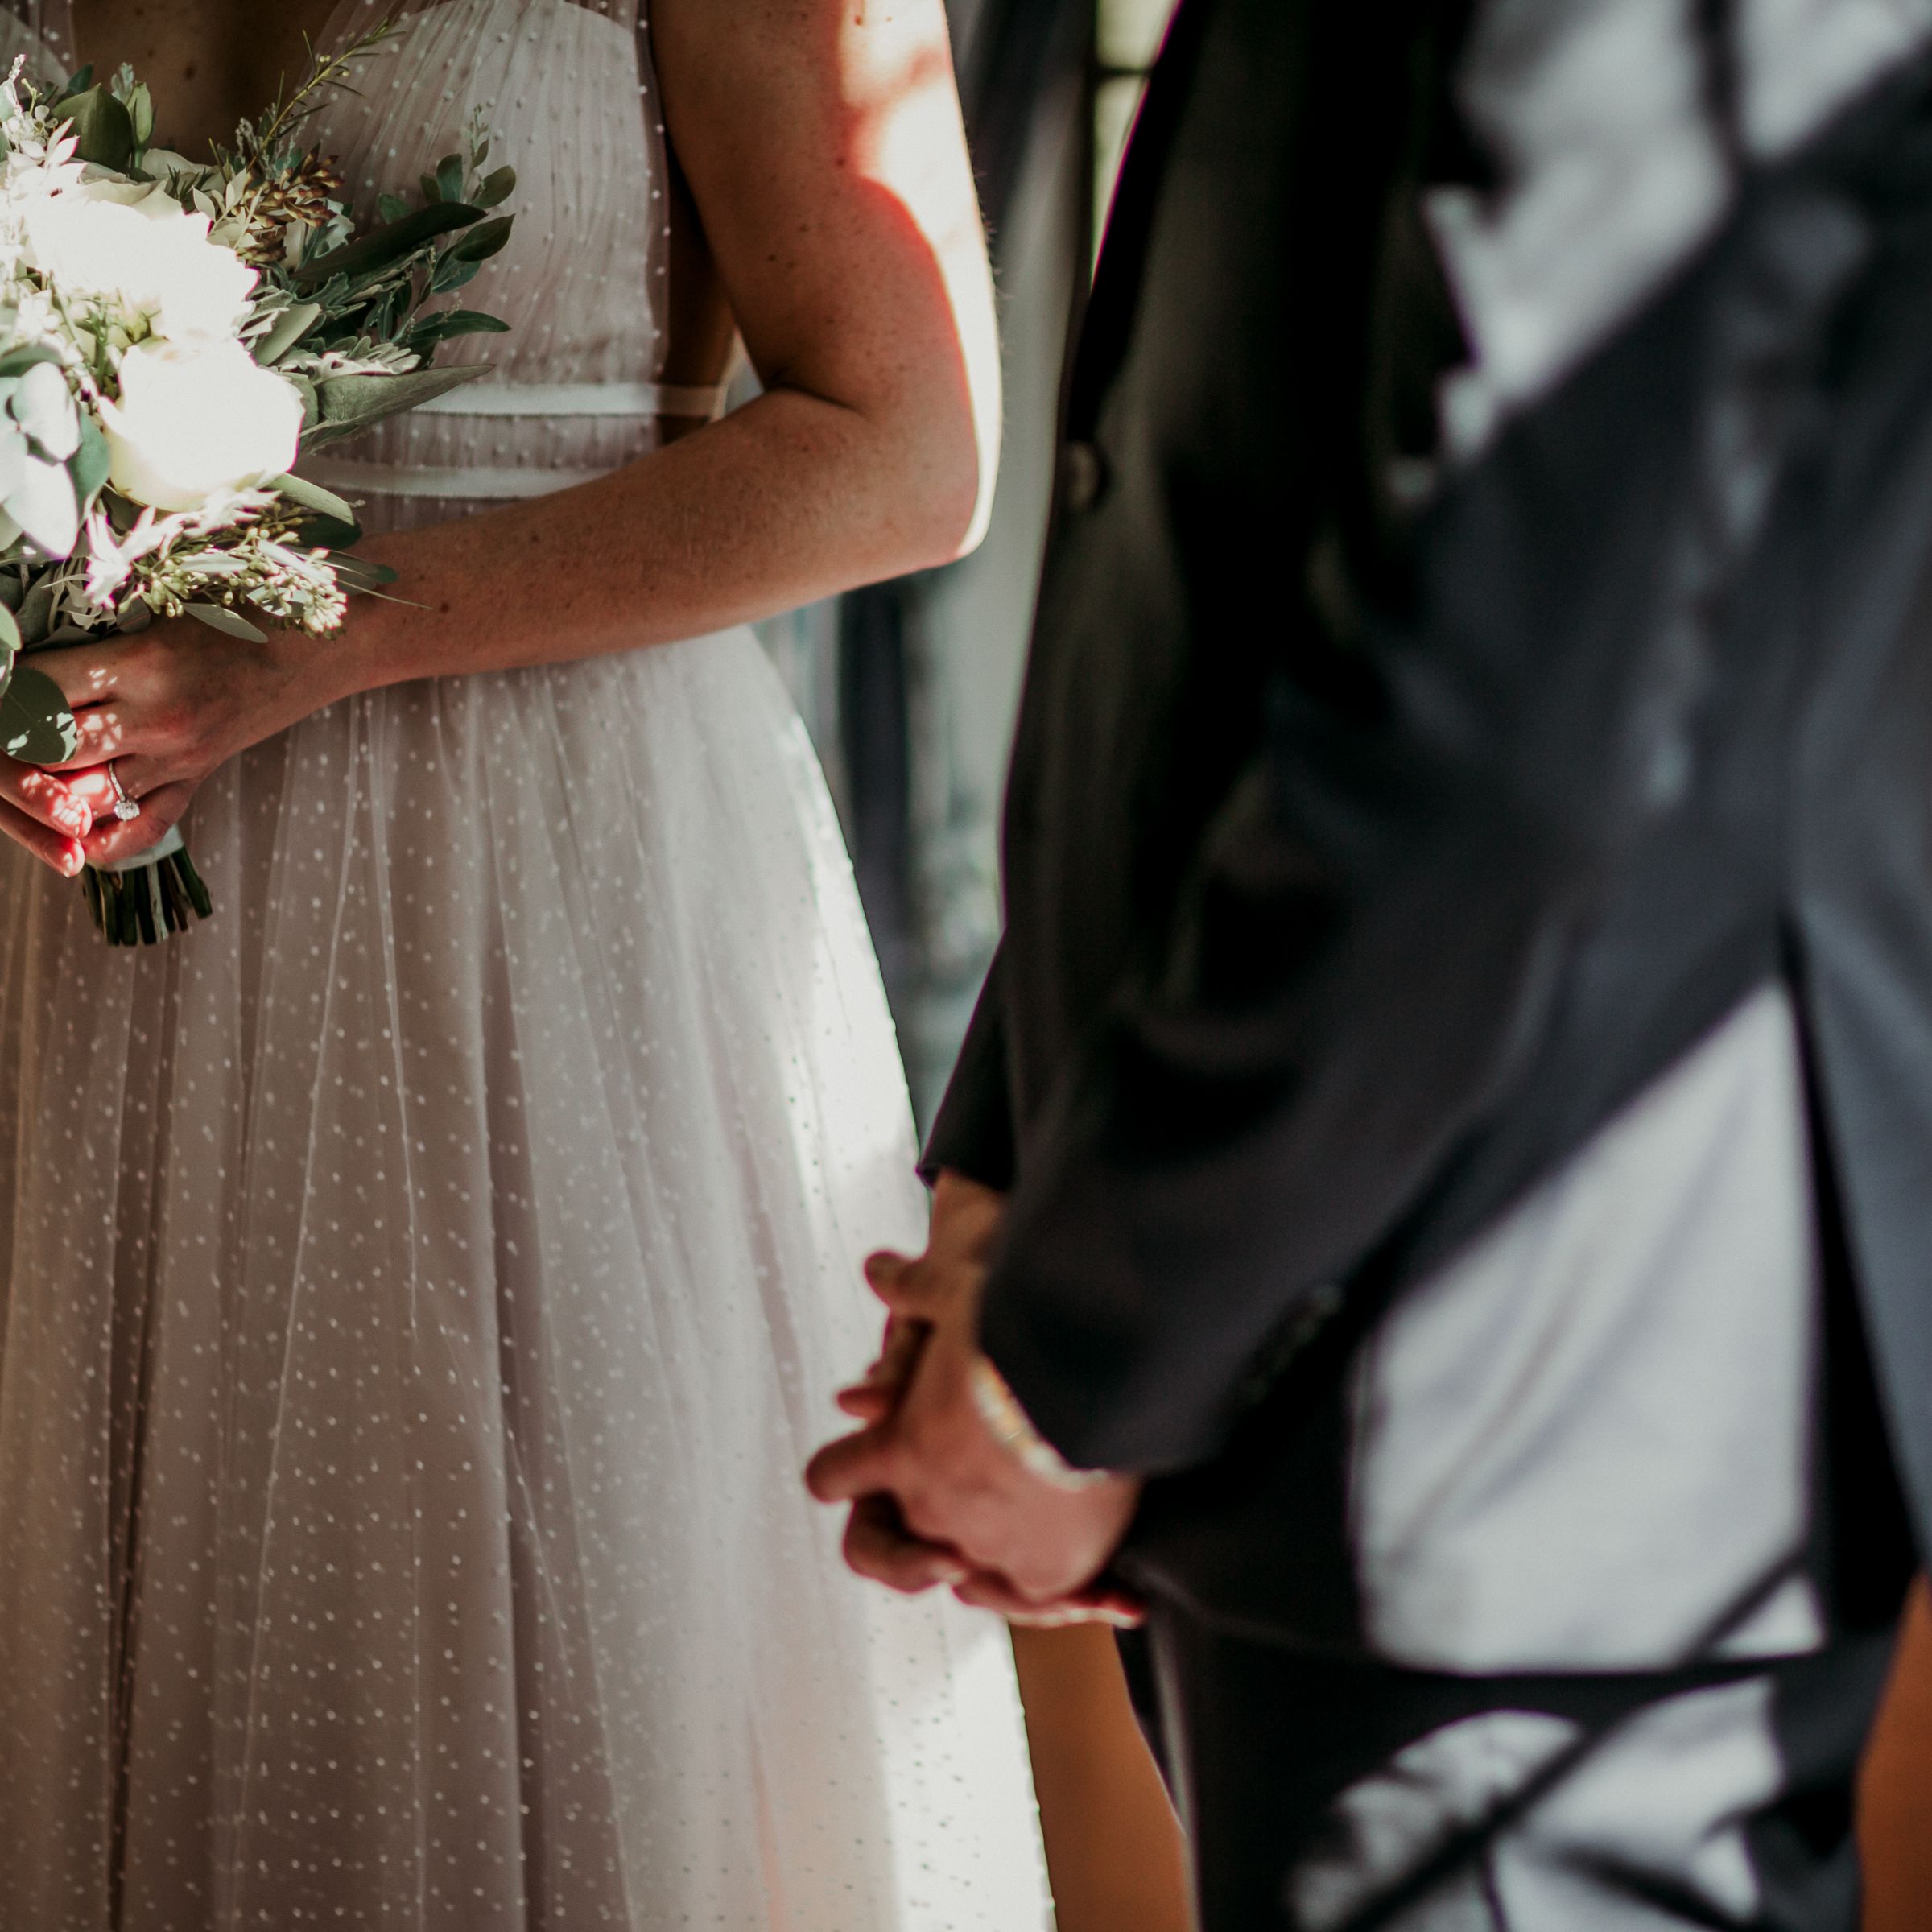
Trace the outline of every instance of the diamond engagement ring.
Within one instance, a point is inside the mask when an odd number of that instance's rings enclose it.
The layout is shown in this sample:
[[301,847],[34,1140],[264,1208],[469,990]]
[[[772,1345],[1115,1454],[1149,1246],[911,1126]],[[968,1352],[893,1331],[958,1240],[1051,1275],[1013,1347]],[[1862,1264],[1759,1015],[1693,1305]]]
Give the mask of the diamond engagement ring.
[[114,817],[121,822],[130,821],[139,817],[142,810],[139,803],[129,796],[124,789],[116,771],[114,762],[111,760],[105,765],[105,771],[115,795]]

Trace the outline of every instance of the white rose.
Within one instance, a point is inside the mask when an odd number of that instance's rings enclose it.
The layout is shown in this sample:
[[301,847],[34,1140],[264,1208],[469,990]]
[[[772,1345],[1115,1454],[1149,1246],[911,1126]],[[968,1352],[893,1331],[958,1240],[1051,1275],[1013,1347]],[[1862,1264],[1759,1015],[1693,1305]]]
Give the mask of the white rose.
[[120,401],[100,404],[100,417],[109,444],[112,484],[126,497],[164,512],[197,509],[221,493],[256,486],[291,469],[297,454],[303,411],[300,396],[287,382],[257,365],[242,345],[231,342],[194,350],[151,341],[134,347],[122,360]]
[[209,242],[210,218],[184,210],[159,186],[104,180],[35,201],[25,210],[25,225],[31,261],[64,295],[95,296],[116,307],[156,335],[175,342],[203,344],[233,339],[244,319],[258,275],[231,250]]
[[159,184],[167,183],[174,175],[184,173],[197,176],[208,171],[208,163],[192,162],[179,152],[151,146],[142,155],[142,167],[150,181]]
[[151,218],[164,219],[170,211],[183,212],[159,182],[134,180],[105,170],[92,169],[72,192],[82,201],[107,202],[138,209]]

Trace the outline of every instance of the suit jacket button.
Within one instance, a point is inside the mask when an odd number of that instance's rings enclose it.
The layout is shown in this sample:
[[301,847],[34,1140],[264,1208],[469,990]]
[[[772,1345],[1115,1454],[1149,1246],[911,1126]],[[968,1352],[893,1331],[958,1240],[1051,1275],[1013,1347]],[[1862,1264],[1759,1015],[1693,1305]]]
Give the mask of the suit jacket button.
[[1063,447],[1061,462],[1062,503],[1067,510],[1078,514],[1092,509],[1102,496],[1107,481],[1105,460],[1099,448],[1089,441],[1071,441]]

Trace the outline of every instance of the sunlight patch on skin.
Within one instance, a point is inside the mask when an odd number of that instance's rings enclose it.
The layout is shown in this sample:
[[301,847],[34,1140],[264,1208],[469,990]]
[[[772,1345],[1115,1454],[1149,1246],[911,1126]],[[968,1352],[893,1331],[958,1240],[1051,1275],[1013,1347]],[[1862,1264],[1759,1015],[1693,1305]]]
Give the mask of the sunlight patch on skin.
[[956,159],[964,134],[951,51],[923,22],[906,28],[890,13],[867,31],[861,19],[842,39],[840,54],[850,72],[850,161],[857,175],[890,193],[931,247],[961,331],[960,353],[969,370],[991,372],[992,379],[974,382],[974,417],[981,464],[976,504],[965,548],[976,547],[989,522],[1004,427],[997,327],[977,197],[959,193]]

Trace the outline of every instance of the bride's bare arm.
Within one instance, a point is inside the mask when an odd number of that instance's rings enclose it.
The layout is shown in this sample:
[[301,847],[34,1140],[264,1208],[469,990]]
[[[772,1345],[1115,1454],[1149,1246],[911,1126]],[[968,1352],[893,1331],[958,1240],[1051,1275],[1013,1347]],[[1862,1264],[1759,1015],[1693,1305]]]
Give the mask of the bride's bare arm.
[[[997,464],[1000,401],[990,277],[954,85],[942,0],[656,0],[651,23],[668,126],[722,287],[766,392],[749,407],[604,480],[536,502],[371,544],[370,552],[399,569],[407,604],[358,601],[342,637],[319,645],[284,635],[257,646],[196,629],[184,650],[167,628],[43,659],[80,710],[80,768],[114,757],[128,788],[150,802],[142,819],[93,833],[89,857],[125,857],[157,839],[208,772],[246,745],[352,692],[418,679],[577,658],[696,635],[962,555],[982,530]],[[98,797],[101,784],[75,778],[76,799],[15,801],[0,774],[0,826],[68,870],[80,853],[64,831],[26,822]]]
[[598,485],[381,546],[429,615],[395,609],[355,627],[357,685],[569,658],[702,633],[963,554],[981,530],[997,462],[999,396],[990,278],[960,119],[940,0],[656,0],[651,22],[668,127],[732,308],[766,393],[748,407]]

